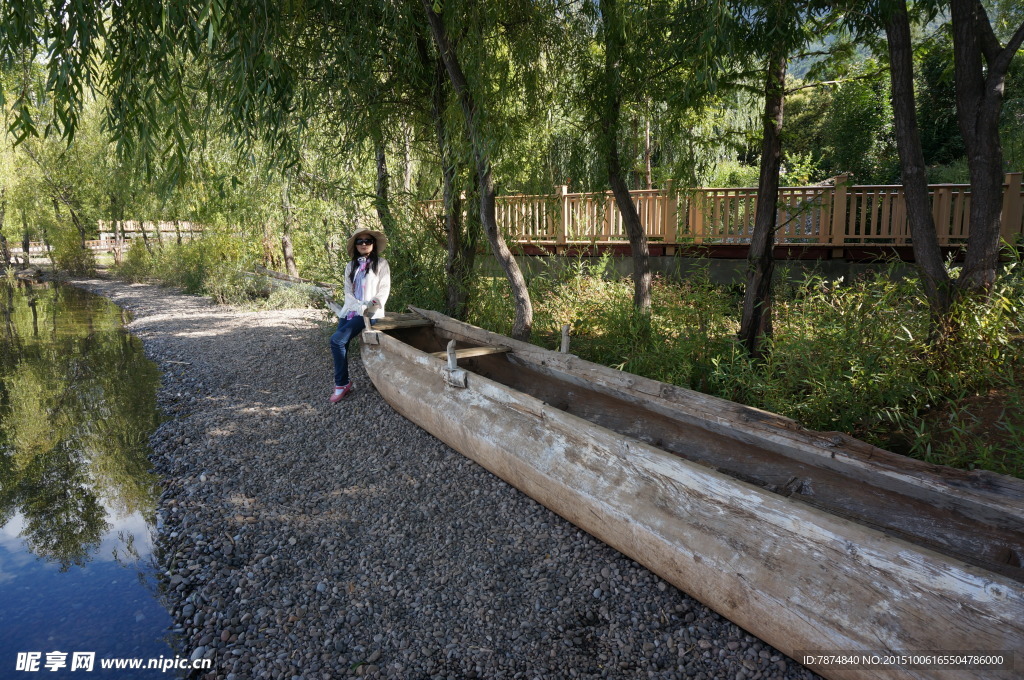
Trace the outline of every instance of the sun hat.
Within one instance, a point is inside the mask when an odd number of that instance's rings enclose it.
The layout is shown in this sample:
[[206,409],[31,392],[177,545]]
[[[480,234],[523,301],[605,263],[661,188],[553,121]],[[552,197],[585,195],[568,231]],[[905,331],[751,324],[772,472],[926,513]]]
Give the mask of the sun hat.
[[364,234],[368,234],[375,239],[375,251],[379,257],[387,246],[388,240],[383,232],[366,228],[357,228],[348,240],[347,251],[350,258],[354,258],[356,253],[355,246],[355,241],[358,236]]

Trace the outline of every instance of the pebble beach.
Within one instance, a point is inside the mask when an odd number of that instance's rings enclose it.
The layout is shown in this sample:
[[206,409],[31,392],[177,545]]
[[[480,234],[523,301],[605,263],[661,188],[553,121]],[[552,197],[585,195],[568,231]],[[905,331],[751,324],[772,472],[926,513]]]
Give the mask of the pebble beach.
[[173,619],[180,655],[211,660],[211,670],[193,676],[210,680],[370,678],[668,678],[748,680],[807,680],[819,677],[519,492],[393,411],[367,380],[356,351],[349,362],[356,392],[338,405],[330,405],[331,361],[327,341],[334,325],[320,310],[243,311],[156,286],[80,277],[70,283],[104,296],[134,314],[129,328],[164,374],[157,402],[167,418],[151,437],[153,468],[162,480],[156,539],[162,598]]

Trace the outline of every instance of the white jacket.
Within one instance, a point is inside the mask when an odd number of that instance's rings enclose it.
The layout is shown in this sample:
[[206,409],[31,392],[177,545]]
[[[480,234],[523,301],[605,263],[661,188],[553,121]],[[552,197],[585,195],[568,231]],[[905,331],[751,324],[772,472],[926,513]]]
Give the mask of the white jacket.
[[345,318],[349,312],[355,312],[358,316],[374,298],[380,302],[380,307],[371,318],[380,319],[385,316],[385,306],[390,292],[391,284],[390,268],[388,262],[383,258],[379,258],[377,272],[373,271],[372,264],[367,270],[365,279],[363,300],[357,300],[353,295],[353,283],[349,275],[356,262],[350,261],[347,265],[344,276],[344,289],[345,303],[340,317]]

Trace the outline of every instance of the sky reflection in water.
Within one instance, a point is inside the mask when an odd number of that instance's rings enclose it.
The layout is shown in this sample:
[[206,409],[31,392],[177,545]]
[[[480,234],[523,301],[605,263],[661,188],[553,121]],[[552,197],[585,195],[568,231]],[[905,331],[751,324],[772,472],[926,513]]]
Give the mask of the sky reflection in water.
[[97,653],[94,672],[39,670],[47,677],[174,677],[157,671],[100,671],[99,659],[109,657],[155,658],[174,655],[164,639],[171,619],[155,598],[155,583],[151,575],[152,529],[158,492],[157,479],[149,470],[147,438],[158,423],[154,396],[160,378],[155,366],[143,356],[140,343],[122,330],[125,314],[107,300],[70,287],[51,284],[27,286],[0,282],[0,595],[0,677],[34,677],[34,673],[15,672],[18,652],[68,652],[87,652]]

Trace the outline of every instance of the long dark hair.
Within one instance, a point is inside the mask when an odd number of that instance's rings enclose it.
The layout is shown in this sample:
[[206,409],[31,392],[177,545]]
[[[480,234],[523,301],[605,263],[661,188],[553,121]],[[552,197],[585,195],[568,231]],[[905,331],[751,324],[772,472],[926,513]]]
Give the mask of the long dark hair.
[[[378,264],[379,258],[377,250],[377,239],[371,235],[366,235],[374,240],[374,246],[368,257],[370,261],[370,267],[375,274],[378,269]],[[353,243],[353,255],[351,261],[352,266],[350,267],[349,274],[350,281],[354,283],[354,279],[355,273],[358,267],[358,260],[360,256],[357,249]]]

